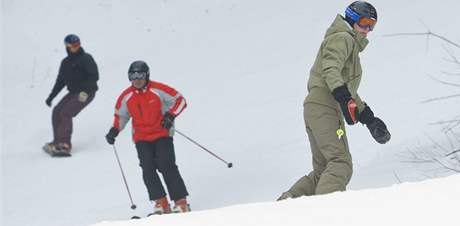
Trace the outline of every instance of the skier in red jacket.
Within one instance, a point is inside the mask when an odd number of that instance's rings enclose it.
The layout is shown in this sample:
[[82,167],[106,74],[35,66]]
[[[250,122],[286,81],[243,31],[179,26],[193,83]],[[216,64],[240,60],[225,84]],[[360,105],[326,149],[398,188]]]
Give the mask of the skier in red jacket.
[[[116,136],[125,126],[132,117],[133,137],[143,173],[143,179],[148,191],[150,200],[155,202],[153,214],[164,214],[174,212],[189,212],[190,210],[186,197],[188,194],[186,187],[175,162],[175,155],[173,142],[174,124],[174,120],[186,107],[186,102],[182,95],[174,89],[164,84],[149,80],[149,66],[143,61],[134,61],[129,68],[128,75],[132,85],[123,91],[119,97],[116,104],[115,115],[113,126],[105,137],[109,144],[114,144]],[[171,211],[165,190],[157,173],[157,170],[162,173],[170,198],[175,204]]]

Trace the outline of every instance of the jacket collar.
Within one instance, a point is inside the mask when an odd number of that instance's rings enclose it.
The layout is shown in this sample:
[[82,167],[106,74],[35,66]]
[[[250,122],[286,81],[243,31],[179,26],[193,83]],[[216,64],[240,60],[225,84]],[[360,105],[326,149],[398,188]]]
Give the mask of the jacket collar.
[[71,53],[68,49],[67,47],[66,50],[66,51],[68,55],[68,57],[74,57],[82,55],[85,51],[84,51],[83,47],[80,47],[76,53]]
[[355,40],[359,48],[360,52],[364,50],[368,44],[369,42],[367,38],[363,35],[355,31],[345,20],[342,15],[338,14],[333,22],[327,31],[325,37],[327,37],[333,34],[341,32],[346,32],[350,34]]

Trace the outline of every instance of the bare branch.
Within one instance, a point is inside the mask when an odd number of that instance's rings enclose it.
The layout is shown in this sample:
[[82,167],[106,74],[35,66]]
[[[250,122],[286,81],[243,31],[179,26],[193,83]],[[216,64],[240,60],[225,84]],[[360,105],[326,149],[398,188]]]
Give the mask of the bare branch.
[[384,35],[382,36],[387,37],[402,36],[415,36],[426,35],[428,36],[432,33],[430,32],[420,32],[418,33],[395,33]]
[[457,150],[456,150],[445,155],[446,157],[456,153],[460,152],[460,149],[459,149]]
[[447,131],[444,131],[444,135],[445,135],[449,143],[450,147],[450,149],[454,149],[455,147],[450,137],[449,136]]
[[445,46],[443,46],[444,49],[450,57],[452,59],[450,60],[453,64],[454,63],[458,65],[460,65],[460,63],[456,57],[452,52],[452,51]]
[[438,122],[430,123],[430,125],[434,125],[445,124],[450,124],[454,122],[460,122],[460,119],[456,119],[456,120],[439,121]]
[[448,125],[446,129],[446,130],[451,131],[455,128],[460,125],[460,121],[457,122],[452,124],[453,125]]
[[404,36],[427,36],[428,39],[431,36],[433,36],[446,42],[458,48],[460,48],[460,45],[442,36],[432,32],[428,30],[427,32],[409,33],[396,33],[385,35],[383,36],[386,37]]
[[446,165],[437,159],[435,158],[434,160],[440,164],[442,166],[447,169],[455,172],[460,173],[460,170],[452,168]]
[[397,171],[393,171],[394,175],[396,178],[398,182],[398,183],[402,183],[401,179],[399,177],[396,172]]
[[429,138],[427,139],[431,139],[429,140],[436,146],[445,151],[449,151],[447,150],[438,143],[427,134],[425,132],[425,136]]
[[453,76],[460,76],[460,73],[455,73],[443,71],[440,72],[446,75]]
[[454,94],[454,95],[439,97],[428,99],[421,102],[419,103],[427,103],[441,100],[448,99],[456,97],[459,97],[460,95],[460,94]]
[[427,26],[425,22],[421,19],[419,19],[419,21],[429,32],[430,30],[428,26]]
[[401,161],[401,163],[418,163],[416,164],[425,163],[433,163],[433,160],[431,159],[427,160],[417,160],[405,161]]
[[460,135],[456,134],[451,128],[448,132],[450,132],[455,139],[460,143],[460,137],[459,139]]
[[456,87],[460,87],[460,84],[452,83],[443,81],[436,78],[430,75],[429,75],[432,80],[433,78],[433,80],[438,82],[442,84]]

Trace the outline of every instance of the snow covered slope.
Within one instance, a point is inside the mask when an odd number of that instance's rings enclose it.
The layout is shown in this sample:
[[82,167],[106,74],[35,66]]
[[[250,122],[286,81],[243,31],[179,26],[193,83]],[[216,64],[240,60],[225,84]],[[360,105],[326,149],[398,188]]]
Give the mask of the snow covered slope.
[[[133,214],[111,147],[105,143],[104,136],[111,125],[115,100],[123,89],[128,86],[127,69],[132,61],[142,59],[150,63],[153,79],[170,84],[184,94],[189,106],[177,120],[177,128],[235,164],[231,170],[179,136],[175,137],[177,161],[189,190],[191,205],[195,211],[240,204],[273,200],[300,177],[311,169],[310,156],[302,115],[302,107],[308,73],[326,29],[332,21],[352,1],[256,0],[192,0],[188,1],[166,0],[123,1],[119,0],[46,0],[40,1],[2,0],[2,29],[1,111],[2,225],[14,226],[35,225],[40,226],[87,225],[102,221],[127,219]],[[384,34],[399,32],[422,32],[426,30],[420,19],[432,30],[459,42],[458,17],[459,2],[455,0],[417,1],[374,0],[379,13],[379,22],[362,57],[364,74],[360,94],[387,124],[392,133],[392,141],[386,145],[380,145],[373,141],[366,128],[359,125],[348,130],[355,171],[349,190],[387,186],[397,183],[396,173],[402,181],[422,180],[424,176],[410,165],[401,163],[400,154],[415,144],[430,144],[425,134],[439,139],[438,128],[428,123],[457,116],[460,98],[420,105],[422,100],[432,97],[453,94],[458,90],[435,82],[428,75],[439,76],[441,70],[455,70],[445,59],[444,43],[432,38],[428,44],[424,37],[383,37]],[[74,155],[71,159],[52,159],[40,150],[43,143],[51,139],[51,111],[44,102],[53,85],[61,59],[65,56],[63,37],[69,33],[76,33],[81,37],[83,47],[95,57],[100,71],[100,90],[92,104],[76,118],[73,137]],[[151,211],[134,148],[127,130],[117,139],[117,146],[137,208],[135,214],[145,216]],[[54,100],[55,105],[64,92]]]
[[177,214],[151,217],[138,220],[133,220],[114,222],[103,222],[91,226],[138,226],[159,225],[192,226],[282,226],[312,225],[319,226],[325,225],[330,226],[362,226],[415,225],[419,226],[442,225],[458,225],[458,213],[457,209],[460,195],[460,175],[422,182],[401,184],[386,188],[344,192],[335,193],[323,196],[299,198],[275,203],[271,202],[240,205],[211,210],[193,212],[185,214]]

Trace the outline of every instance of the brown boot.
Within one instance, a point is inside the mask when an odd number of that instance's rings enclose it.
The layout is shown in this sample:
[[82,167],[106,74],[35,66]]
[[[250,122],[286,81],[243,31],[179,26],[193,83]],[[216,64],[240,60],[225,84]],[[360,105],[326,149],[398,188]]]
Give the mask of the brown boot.
[[173,213],[181,213],[190,212],[191,210],[189,204],[187,202],[186,198],[184,198],[175,201],[175,205],[172,210]]
[[149,214],[149,216],[152,215],[158,215],[167,214],[171,213],[171,211],[169,203],[166,197],[162,197],[162,198],[155,200],[154,210],[152,214]]
[[52,142],[48,142],[50,143],[46,143],[43,147],[43,150],[49,154],[54,157],[69,157],[72,155],[70,154],[71,146],[68,144],[62,143],[56,144]]
[[288,191],[283,193],[282,194],[276,201],[280,201],[288,199],[292,199],[293,197],[292,193],[291,193]]
[[57,143],[59,144],[55,144],[55,151],[54,156],[71,156],[71,145],[70,145],[66,143]]

